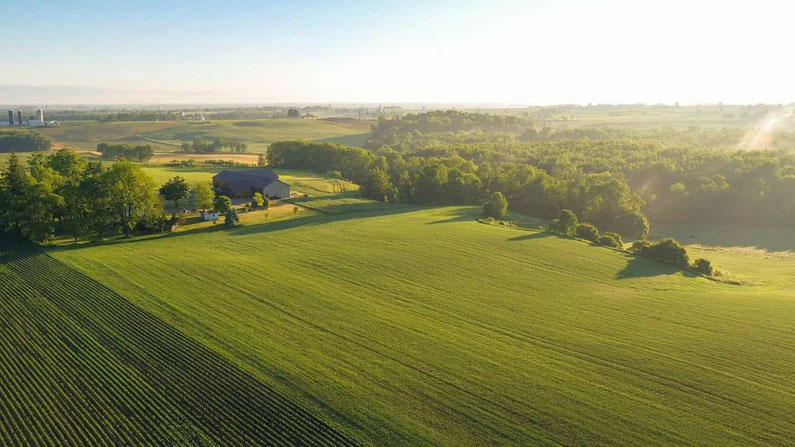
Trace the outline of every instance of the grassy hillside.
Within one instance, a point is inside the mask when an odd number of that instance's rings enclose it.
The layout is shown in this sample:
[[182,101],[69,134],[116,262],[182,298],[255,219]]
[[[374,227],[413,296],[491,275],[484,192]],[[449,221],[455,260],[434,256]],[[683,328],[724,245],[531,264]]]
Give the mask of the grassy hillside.
[[203,123],[177,122],[129,122],[107,123],[88,122],[66,123],[61,127],[36,129],[36,131],[51,138],[56,145],[63,145],[93,151],[100,142],[151,144],[156,151],[175,151],[181,142],[191,142],[195,137],[231,139],[248,143],[249,152],[264,152],[269,144],[274,141],[299,138],[313,140],[348,137],[347,142],[362,140],[363,136],[369,133],[371,122],[355,120],[333,121],[325,120],[280,119],[262,119],[264,120],[226,121],[215,121]]
[[0,239],[0,368],[4,378],[0,390],[0,444],[34,446],[61,445],[99,446],[150,445],[170,446],[179,445],[206,446],[244,445],[323,446],[353,445],[349,440],[322,423],[293,402],[257,381],[222,358],[100,284],[30,247]]
[[795,428],[795,296],[793,266],[780,260],[724,256],[717,263],[760,279],[740,287],[693,277],[641,258],[548,235],[477,224],[473,208],[396,208],[324,216],[308,210],[231,230],[216,227],[143,240],[54,249],[51,255],[94,278],[306,406],[331,424],[369,445],[789,445]]

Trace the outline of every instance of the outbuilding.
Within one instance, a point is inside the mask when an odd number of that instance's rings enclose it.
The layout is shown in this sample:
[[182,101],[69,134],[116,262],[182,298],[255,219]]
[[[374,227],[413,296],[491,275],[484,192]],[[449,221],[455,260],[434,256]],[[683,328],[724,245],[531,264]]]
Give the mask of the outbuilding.
[[265,197],[274,199],[290,197],[290,185],[280,180],[278,175],[269,168],[255,168],[257,169],[237,170],[224,170],[220,172],[213,177],[213,187],[216,193],[228,196],[232,198],[244,198],[251,197],[255,192],[259,192]]

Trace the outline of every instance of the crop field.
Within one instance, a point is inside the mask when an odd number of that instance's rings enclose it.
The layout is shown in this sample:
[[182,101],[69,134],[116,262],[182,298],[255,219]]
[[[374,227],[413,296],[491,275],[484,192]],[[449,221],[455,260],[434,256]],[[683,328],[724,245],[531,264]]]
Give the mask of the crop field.
[[[765,110],[781,110],[776,106],[701,105],[678,106],[652,105],[639,105],[576,107],[558,106],[546,109],[534,108],[478,109],[466,110],[473,112],[526,116],[534,122],[537,128],[548,126],[560,128],[624,128],[643,129],[669,127],[679,129],[686,129],[692,126],[703,128],[754,128],[766,115]],[[790,116],[780,123],[780,130],[795,131],[795,116]]]
[[[175,427],[184,393],[191,395],[200,385],[178,373],[186,349],[226,366],[216,354],[361,444],[374,446],[657,445],[792,446],[795,420],[795,270],[790,260],[722,251],[702,252],[730,275],[743,275],[742,286],[708,280],[620,252],[550,235],[476,223],[478,209],[463,207],[423,208],[400,206],[369,208],[361,202],[348,212],[322,213],[310,210],[232,229],[190,230],[145,239],[53,248],[47,254],[82,273],[69,280],[47,274],[27,302],[21,292],[2,304],[20,309],[4,316],[55,308],[64,325],[95,344],[117,343],[122,352],[108,368],[128,368],[158,392],[172,372],[182,380],[174,392],[144,393],[162,413],[163,427]],[[79,290],[99,290],[110,299],[79,301],[56,287],[74,287],[83,274],[101,284]],[[133,330],[141,319],[148,325],[170,324],[155,333],[173,334],[154,347],[148,331]],[[158,436],[212,436],[197,422]],[[35,403],[36,387],[5,386],[4,392]],[[237,394],[245,375],[216,376]],[[262,418],[254,411],[228,412],[217,417]],[[329,196],[306,201],[332,209],[335,197]],[[69,349],[42,349],[42,355],[73,355]],[[66,343],[60,338],[33,334],[44,343]],[[16,276],[50,268],[12,268]],[[89,383],[85,390],[107,393],[108,388]],[[56,412],[57,408],[28,404],[27,408]],[[5,424],[6,437],[17,425]]]
[[142,310],[112,291],[41,252],[0,239],[0,364],[3,379],[0,383],[0,444],[4,446],[74,445],[79,446],[188,445],[222,446],[231,445],[313,445],[337,446],[354,444],[291,401],[167,324]]
[[269,144],[275,141],[293,139],[322,140],[349,137],[354,139],[340,140],[350,142],[363,141],[370,132],[371,121],[351,120],[265,119],[260,120],[230,121],[210,121],[203,123],[165,121],[161,122],[129,122],[107,123],[90,122],[66,123],[60,127],[34,129],[38,132],[51,138],[55,146],[66,146],[86,150],[95,150],[98,143],[104,142],[113,143],[150,144],[156,152],[172,152],[178,150],[181,142],[190,142],[199,137],[208,139],[217,138],[229,139],[248,143],[248,152],[257,153],[265,152]]

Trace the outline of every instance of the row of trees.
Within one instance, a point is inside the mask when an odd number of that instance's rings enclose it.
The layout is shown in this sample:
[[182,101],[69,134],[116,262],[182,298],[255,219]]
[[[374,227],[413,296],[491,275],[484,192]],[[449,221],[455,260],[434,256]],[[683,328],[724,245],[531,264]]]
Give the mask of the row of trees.
[[154,152],[150,145],[111,144],[109,143],[101,143],[97,145],[97,151],[100,152],[102,158],[109,160],[122,160],[142,162],[147,162],[154,156]]
[[[672,238],[666,238],[655,242],[642,238],[633,242],[631,250],[654,261],[684,269],[690,269],[706,275],[712,275],[714,270],[710,261],[702,258],[697,259],[691,264],[685,247]],[[545,229],[550,232],[577,237],[601,245],[613,248],[624,249],[624,243],[620,235],[613,232],[607,232],[600,234],[598,228],[590,223],[580,222],[575,213],[570,210],[564,209],[559,212],[558,217],[550,222]],[[488,216],[493,206],[494,197],[484,206],[484,210]]]
[[51,148],[51,140],[48,138],[35,132],[14,130],[8,131],[0,131],[0,153],[6,152],[23,152],[46,151]]
[[163,231],[167,222],[162,211],[162,202],[156,193],[153,181],[138,165],[127,161],[117,162],[107,169],[99,162],[88,162],[70,149],[62,149],[54,154],[31,157],[26,168],[13,153],[0,178],[0,228],[37,243],[48,243],[58,234],[69,235],[76,240],[86,237],[101,239],[106,235],[119,230],[129,237],[136,228],[149,231]]
[[201,137],[196,137],[191,143],[183,142],[180,149],[184,152],[203,153],[220,153],[224,152],[235,153],[246,153],[248,148],[246,143],[227,139],[215,138],[212,140],[206,140]]
[[472,113],[446,110],[448,111],[433,111],[417,114],[409,114],[392,118],[380,117],[377,124],[373,126],[369,144],[371,148],[398,143],[407,134],[484,131],[485,132],[521,132],[528,124],[520,117],[514,116]]
[[513,210],[541,217],[553,218],[561,208],[570,208],[596,224],[630,237],[643,237],[648,231],[648,221],[640,211],[644,201],[632,192],[622,178],[608,173],[579,175],[568,178],[557,178],[542,170],[526,164],[504,163],[495,167],[489,162],[478,164],[458,156],[438,157],[405,156],[393,150],[385,149],[375,154],[367,150],[330,143],[299,141],[276,142],[269,148],[268,161],[270,166],[340,172],[343,177],[359,184],[365,197],[377,200],[406,203],[418,203],[479,204],[493,192],[501,192]]

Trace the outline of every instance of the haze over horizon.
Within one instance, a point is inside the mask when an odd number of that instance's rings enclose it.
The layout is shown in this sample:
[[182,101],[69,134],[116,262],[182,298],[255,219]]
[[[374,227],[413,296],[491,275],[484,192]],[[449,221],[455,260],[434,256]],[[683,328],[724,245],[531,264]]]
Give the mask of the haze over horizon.
[[10,1],[0,5],[0,29],[5,30],[0,45],[5,61],[0,67],[0,103],[50,104],[175,103],[402,103],[537,105],[572,103],[725,103],[742,104],[795,102],[793,62],[784,44],[789,41],[788,23],[795,10],[788,2],[669,2],[653,9],[648,3],[614,0],[603,2],[506,1],[495,5],[485,1],[385,2],[377,5],[363,1],[326,2],[189,2],[180,0],[168,3],[63,2],[45,1],[20,6]]

